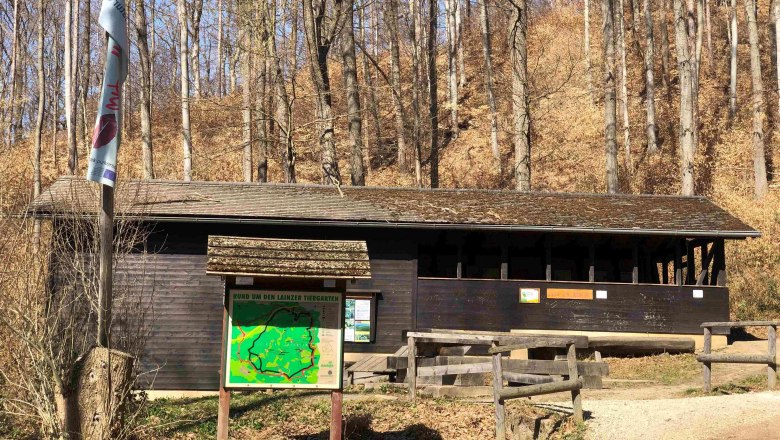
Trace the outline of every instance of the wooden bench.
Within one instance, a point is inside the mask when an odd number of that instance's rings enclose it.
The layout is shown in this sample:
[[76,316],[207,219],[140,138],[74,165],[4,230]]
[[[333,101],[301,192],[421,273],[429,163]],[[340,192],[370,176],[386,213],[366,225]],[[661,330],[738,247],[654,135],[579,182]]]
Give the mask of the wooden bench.
[[[704,352],[696,358],[703,366],[703,389],[706,393],[711,391],[711,363],[732,363],[767,364],[767,383],[769,389],[775,389],[777,381],[776,345],[777,327],[780,326],[780,321],[736,321],[734,322],[706,322],[702,324],[704,339]],[[738,327],[743,328],[750,326],[768,327],[768,352],[764,354],[711,354],[711,337],[713,328],[724,328]]]

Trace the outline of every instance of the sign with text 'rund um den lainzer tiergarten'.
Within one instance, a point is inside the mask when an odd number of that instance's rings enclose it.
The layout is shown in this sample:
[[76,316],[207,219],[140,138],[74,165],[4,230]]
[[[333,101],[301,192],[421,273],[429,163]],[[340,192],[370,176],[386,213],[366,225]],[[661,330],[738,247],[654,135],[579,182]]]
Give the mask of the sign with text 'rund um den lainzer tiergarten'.
[[246,290],[233,289],[228,294],[229,307],[225,383],[225,388],[298,388],[339,389],[342,381],[342,294],[330,292],[301,292]]

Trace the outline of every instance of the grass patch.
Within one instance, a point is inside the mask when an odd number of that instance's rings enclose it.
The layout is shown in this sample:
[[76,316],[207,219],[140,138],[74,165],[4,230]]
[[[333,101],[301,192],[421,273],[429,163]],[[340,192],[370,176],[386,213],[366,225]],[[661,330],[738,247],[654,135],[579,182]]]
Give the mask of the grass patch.
[[690,353],[686,354],[664,354],[633,358],[605,358],[609,366],[609,377],[616,379],[645,380],[652,380],[667,385],[677,385],[691,381],[700,374],[700,365],[696,360],[695,354]]
[[[375,399],[364,393],[345,394],[343,413],[345,418],[344,431],[346,439],[410,438],[424,440],[434,440],[454,438],[492,438],[495,434],[494,409],[492,404],[448,399],[419,398],[415,405],[403,399]],[[325,392],[279,391],[272,394],[261,392],[234,393],[231,404],[230,430],[232,438],[295,439],[327,439],[330,419],[330,399]],[[217,397],[194,399],[161,400],[150,402],[143,415],[142,424],[148,427],[138,437],[148,439],[212,439],[216,432]],[[554,431],[552,438],[573,440],[583,437],[584,427],[576,424],[570,418],[552,410],[529,405],[521,401],[512,401],[507,406],[507,416],[519,417],[530,428],[542,421]]]
[[710,393],[705,393],[701,387],[695,388],[688,388],[682,393],[687,397],[715,396],[720,395],[725,395],[744,394],[749,392],[762,391],[767,389],[766,375],[752,375],[744,378],[714,387]]

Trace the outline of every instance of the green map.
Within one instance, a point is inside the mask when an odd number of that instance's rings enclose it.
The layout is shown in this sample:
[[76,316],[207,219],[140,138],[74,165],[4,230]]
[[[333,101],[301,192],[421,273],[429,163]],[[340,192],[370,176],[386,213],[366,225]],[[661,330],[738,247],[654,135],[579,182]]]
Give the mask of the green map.
[[321,293],[247,291],[232,290],[230,294],[228,370],[225,387],[288,388],[338,388],[341,380],[341,331],[340,327],[341,299],[339,294]]

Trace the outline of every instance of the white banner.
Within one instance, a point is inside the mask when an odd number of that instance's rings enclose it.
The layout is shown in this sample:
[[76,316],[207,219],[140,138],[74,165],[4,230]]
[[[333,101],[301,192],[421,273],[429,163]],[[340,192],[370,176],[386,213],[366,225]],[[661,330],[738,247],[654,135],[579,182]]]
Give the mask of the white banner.
[[116,179],[116,173],[117,155],[120,144],[122,91],[122,86],[126,78],[128,70],[128,53],[129,49],[126,31],[126,12],[124,0],[103,0],[99,18],[99,23],[107,33],[107,48],[104,75],[95,128],[93,134],[93,143],[88,165],[87,179],[110,186],[114,186]]

